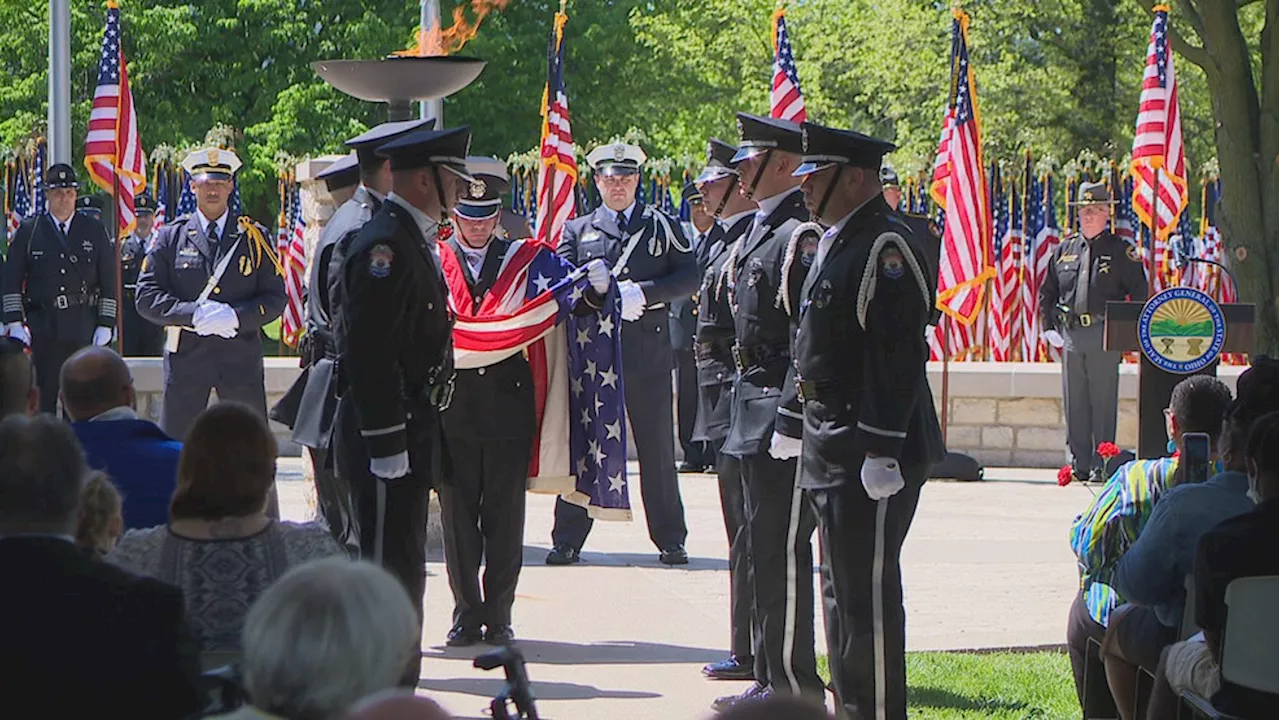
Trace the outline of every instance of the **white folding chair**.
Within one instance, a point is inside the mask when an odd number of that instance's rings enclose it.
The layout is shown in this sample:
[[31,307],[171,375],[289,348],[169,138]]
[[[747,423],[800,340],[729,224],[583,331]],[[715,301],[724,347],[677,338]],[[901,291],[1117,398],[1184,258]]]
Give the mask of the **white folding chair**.
[[[1275,576],[1237,578],[1228,585],[1226,594],[1227,616],[1221,655],[1221,672],[1223,681],[1265,693],[1277,694],[1280,689],[1277,674],[1280,670],[1280,650],[1275,642],[1280,625],[1280,579]],[[1181,697],[1196,713],[1217,720],[1231,720],[1234,716],[1218,711],[1207,699],[1185,691]]]

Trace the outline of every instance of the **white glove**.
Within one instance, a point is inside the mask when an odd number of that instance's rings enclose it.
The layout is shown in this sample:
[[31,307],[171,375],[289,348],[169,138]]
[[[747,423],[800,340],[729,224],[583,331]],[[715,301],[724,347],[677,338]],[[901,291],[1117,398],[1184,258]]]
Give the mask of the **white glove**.
[[619,283],[619,293],[621,301],[621,316],[624,321],[635,321],[642,317],[645,311],[646,301],[643,291],[637,284],[629,280],[625,280]]
[[198,306],[196,311],[193,315],[193,327],[199,336],[216,335],[229,339],[234,337],[239,325],[238,318],[233,310],[226,304],[210,301],[206,301]]
[[114,336],[114,329],[109,327],[99,326],[95,328],[92,339],[92,344],[96,346],[104,346],[110,343]]
[[403,477],[410,472],[409,456],[407,452],[402,452],[394,456],[381,458],[371,458],[369,466],[371,473],[381,479],[391,480]]
[[5,332],[10,337],[18,340],[28,346],[32,345],[29,332],[22,322],[12,322],[5,325]]
[[769,455],[775,459],[784,460],[795,458],[801,454],[802,442],[799,438],[794,438],[774,432],[771,439],[769,447]]
[[1057,330],[1051,329],[1045,331],[1042,335],[1043,339],[1052,347],[1061,349],[1065,343],[1061,334]]
[[870,498],[876,501],[889,498],[906,486],[896,458],[882,457],[867,457],[862,465],[861,478],[865,490]]
[[218,329],[215,333],[222,337],[228,339],[234,338],[238,334],[239,323],[238,316],[230,306],[226,305],[222,305],[218,312]]
[[586,276],[595,292],[602,295],[608,291],[610,282],[611,274],[606,264],[600,259],[594,259],[586,265]]

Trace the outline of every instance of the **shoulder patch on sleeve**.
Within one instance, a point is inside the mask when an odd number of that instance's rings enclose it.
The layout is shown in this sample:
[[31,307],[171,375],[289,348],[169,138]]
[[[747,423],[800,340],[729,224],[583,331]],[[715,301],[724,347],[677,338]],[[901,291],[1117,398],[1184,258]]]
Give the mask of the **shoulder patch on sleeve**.
[[897,280],[905,276],[909,270],[919,290],[922,302],[926,308],[932,307],[931,293],[919,263],[904,238],[897,232],[887,231],[880,234],[874,242],[869,252],[867,264],[863,269],[857,301],[856,312],[859,325],[865,330],[867,311],[875,293],[878,278],[883,274],[887,280]]
[[790,304],[790,274],[794,262],[799,261],[804,268],[811,268],[818,248],[818,243],[824,230],[820,225],[814,222],[802,222],[793,229],[785,250],[781,270],[781,278],[774,305],[783,309],[789,315],[793,314]]
[[1131,260],[1137,262],[1141,262],[1142,258],[1138,248],[1132,245],[1126,245],[1126,256]]
[[385,278],[390,276],[394,254],[389,245],[385,244],[377,244],[370,249],[369,254],[369,269],[370,275],[376,278]]

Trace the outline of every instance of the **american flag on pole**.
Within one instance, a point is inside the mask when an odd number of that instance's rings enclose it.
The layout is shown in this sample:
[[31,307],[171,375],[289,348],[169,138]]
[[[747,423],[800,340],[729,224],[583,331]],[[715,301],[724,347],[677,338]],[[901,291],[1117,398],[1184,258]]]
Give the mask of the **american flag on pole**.
[[167,218],[168,194],[168,167],[159,164],[155,174],[156,178],[154,189],[156,194],[155,227],[158,228],[163,226]]
[[121,237],[133,231],[136,226],[134,198],[146,188],[146,160],[137,129],[136,116],[120,39],[120,14],[117,0],[108,0],[102,51],[85,148],[85,165],[95,184],[109,192],[115,192],[117,205],[114,221]]
[[441,245],[441,264],[457,315],[453,335],[456,367],[463,369],[488,366],[525,351],[534,379],[535,410],[539,423],[529,471],[529,490],[558,494],[564,499],[585,508],[591,517],[604,520],[631,520],[626,467],[626,439],[620,331],[621,320],[615,285],[606,296],[603,311],[574,313],[589,286],[583,269],[576,269],[537,241],[515,241],[507,250],[494,285],[475,314],[463,311],[474,306],[461,264],[450,246]]
[[992,201],[994,254],[998,266],[997,273],[992,283],[993,298],[987,314],[987,343],[991,350],[993,361],[1007,361],[1011,359],[1011,351],[1008,314],[1013,297],[1011,293],[1006,294],[1006,285],[1012,285],[1015,275],[1012,263],[1013,228],[1010,216],[1010,203],[998,166],[993,166],[991,174],[991,197]]
[[1036,320],[1037,295],[1032,286],[1034,278],[1034,254],[1033,245],[1038,233],[1036,208],[1041,190],[1036,178],[1031,154],[1028,150],[1025,155],[1021,201],[1019,209],[1021,217],[1021,239],[1019,243],[1019,256],[1017,260],[1018,288],[1017,331],[1015,335],[1017,343],[1014,347],[1015,359],[1025,362],[1034,361],[1037,335]]
[[12,200],[7,212],[7,236],[12,239],[23,219],[32,215],[27,185],[25,169],[20,161],[14,168],[16,177],[13,184]]
[[191,179],[189,174],[184,169],[182,172],[183,183],[180,192],[176,212],[178,216],[189,215],[195,212],[197,208],[197,202],[193,191],[191,187]]
[[770,102],[770,117],[801,123],[807,119],[807,115],[791,44],[788,35],[785,19],[785,8],[779,8],[772,14],[772,36],[775,53]]
[[537,185],[535,237],[538,242],[553,249],[559,244],[565,222],[575,216],[575,188],[578,176],[564,81],[564,61],[563,30],[568,18],[564,12],[556,12],[549,41],[548,60],[548,75],[542,102],[542,123],[539,172]]
[[301,192],[296,190],[292,193],[291,212],[292,223],[285,243],[278,246],[278,253],[284,273],[284,282],[286,294],[286,303],[281,322],[281,339],[288,347],[296,347],[303,330],[305,297],[303,287],[303,277],[306,265],[305,250],[305,232],[306,226],[301,207]]
[[1131,170],[1137,179],[1132,194],[1134,211],[1144,224],[1153,228],[1157,240],[1166,240],[1176,227],[1178,218],[1188,202],[1184,150],[1173,58],[1168,39],[1168,5],[1156,5],[1148,49],[1131,158]]
[[982,312],[986,282],[996,274],[991,262],[991,216],[981,149],[980,122],[975,91],[975,82],[967,48],[968,15],[958,9],[953,9],[953,43],[951,57],[951,90],[930,190],[932,197],[945,214],[939,272],[937,301],[939,309],[967,329]]
[[32,206],[34,211],[30,214],[39,215],[47,213],[47,197],[43,187],[46,162],[47,145],[41,139],[37,144],[32,179]]

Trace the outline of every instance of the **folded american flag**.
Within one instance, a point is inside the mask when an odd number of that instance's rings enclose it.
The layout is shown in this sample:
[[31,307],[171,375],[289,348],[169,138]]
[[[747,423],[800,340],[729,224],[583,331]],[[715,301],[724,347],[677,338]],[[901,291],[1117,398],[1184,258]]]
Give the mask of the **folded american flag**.
[[461,369],[489,366],[522,351],[527,354],[534,380],[537,429],[529,474],[529,491],[560,494],[565,500],[586,508],[591,517],[604,520],[631,520],[627,480],[625,417],[621,361],[620,318],[616,285],[610,288],[601,311],[578,315],[573,312],[589,286],[584,273],[532,239],[513,242],[502,262],[496,281],[475,315],[460,311],[472,305],[463,270],[453,252],[442,246],[440,257],[457,316],[454,332],[455,365]]

